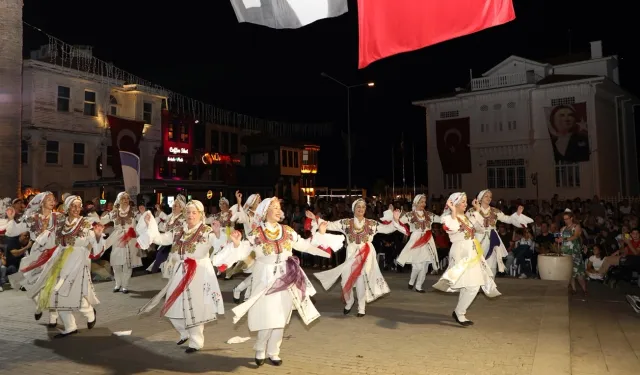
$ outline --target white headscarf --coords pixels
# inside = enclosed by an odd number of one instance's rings
[[[195,207],[197,211],[201,214],[201,223],[205,223],[205,215],[203,203],[198,200],[191,200],[185,205],[185,209],[188,209],[189,205]]]
[[[355,213],[355,209],[357,204],[360,202],[364,203],[366,207],[366,201],[362,198],[357,198],[352,204],[352,208],[351,206],[352,212],[353,213]]]
[[[62,201],[65,202],[68,197],[72,195],[71,193],[63,193],[61,197]]]
[[[415,210],[418,204],[422,198],[425,198],[426,201],[426,195],[424,194],[418,194],[414,199],[412,205],[414,210]]]
[[[221,197],[219,201],[219,206],[220,208],[222,204],[225,203],[226,203],[228,207],[230,204],[229,205],[229,200],[227,198],[223,197]]]
[[[260,194],[251,194],[247,199],[243,207],[246,211],[252,207],[256,200],[260,198]]]
[[[255,213],[257,220],[262,222],[266,221],[267,212],[270,205],[275,201],[279,201],[277,197],[273,197],[271,198],[267,198],[261,201],[261,202],[256,209]]]
[[[483,198],[486,193],[490,192],[489,188],[484,190],[480,191],[479,195],[478,193],[476,200],[477,199],[480,204]]]
[[[64,208],[64,213],[67,214],[69,209],[73,202],[78,201],[82,204],[82,200],[79,196],[73,195],[68,195],[64,201],[63,210]]]
[[[178,194],[175,199],[174,202],[175,205],[176,203],[184,210],[186,206],[186,199],[184,195],[180,194]]]
[[[459,203],[462,199],[462,198],[466,197],[466,193],[462,192],[458,192],[451,194],[447,200],[447,204],[450,201],[455,205]],[[442,216],[449,215],[449,216],[452,214],[451,209],[447,206],[444,210]]]
[[[42,204],[45,198],[49,195],[53,195],[50,191],[46,191],[38,194],[30,201],[26,208],[22,217],[22,220],[32,216],[34,214],[39,212]]]
[[[128,193],[126,192],[120,192],[117,196],[115,201],[114,204],[114,208],[119,209],[120,205],[120,199],[126,195],[130,200],[130,197]]]

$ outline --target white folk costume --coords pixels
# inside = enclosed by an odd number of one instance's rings
[[[250,209],[260,198],[260,194],[253,194],[248,197],[244,205],[241,207],[234,205],[231,210],[233,215],[231,220],[243,225],[245,238],[248,238],[256,227],[260,225],[258,218],[254,211]],[[233,289],[233,296],[234,302],[239,303],[242,291],[245,291],[245,302],[251,294],[252,275],[247,277]],[[253,269],[253,264],[242,271],[251,275]]]
[[[451,210],[447,208],[441,217],[443,228],[449,236],[452,245],[449,256],[449,266],[440,279],[433,287],[444,292],[460,292],[457,306],[452,315],[462,325],[469,325],[473,324],[466,319],[466,311],[475,298],[480,288],[489,297],[495,297],[500,295],[489,268],[483,256],[482,248],[475,236],[475,230],[483,228],[478,224],[470,220],[463,214],[453,217]],[[454,204],[458,204],[465,197],[465,193],[454,193],[447,199]],[[479,218],[480,214],[476,212],[473,215]]]
[[[186,352],[191,353],[201,349],[204,344],[204,324],[216,320],[218,314],[224,314],[224,306],[215,271],[209,257],[209,249],[227,241],[225,234],[221,231],[218,237],[210,227],[204,223],[204,207],[200,201],[192,200],[187,204],[186,209],[193,205],[202,216],[202,221],[190,229],[186,223],[183,226],[164,233],[159,233],[155,220],[151,219],[147,225],[146,220],[141,220],[136,228],[139,234],[138,243],[141,248],[147,248],[152,243],[163,246],[172,246],[165,268],[171,276],[165,287],[150,301],[140,309],[140,313],[150,312],[165,296],[166,298],[161,314],[168,318],[180,335],[179,345],[189,340],[189,347]],[[146,215],[153,216],[149,211]]]
[[[225,211],[221,211],[214,215],[213,215],[206,219],[206,224],[211,225],[215,221],[220,222],[221,227],[225,234],[227,238],[229,238],[234,226],[234,225],[231,219],[233,214],[230,208]],[[223,204],[226,204],[226,207],[229,207],[229,202],[227,198],[221,197],[219,203],[219,208],[221,208]]]
[[[348,219],[343,219],[336,221],[328,222],[327,230],[345,233],[347,242],[346,251],[346,260],[340,265],[332,269],[313,274],[321,283],[325,290],[329,290],[339,277],[341,277],[342,297],[345,303],[344,313],[348,314],[356,301],[352,290],[355,286],[358,302],[358,317],[365,316],[366,303],[370,303],[391,291],[381,272],[378,263],[375,249],[372,243],[374,237],[377,233],[390,234],[397,230],[404,232],[404,228],[397,222],[393,220],[387,224],[380,223],[374,220],[363,218],[361,222],[356,217]],[[358,199],[352,203],[352,211],[354,212],[358,203],[364,203],[364,199]],[[325,220],[317,219],[318,224],[313,224],[314,229]],[[323,234],[315,233],[314,238]]]
[[[28,291],[32,288],[40,276],[45,265],[53,255],[57,247],[56,240],[56,233],[62,225],[65,219],[63,214],[53,211],[47,216],[42,215],[42,205],[46,197],[53,194],[50,192],[43,192],[36,195],[30,202],[21,218],[18,222],[11,220],[5,223],[5,235],[9,237],[14,237],[26,232],[30,232],[30,238],[33,243],[28,255],[23,258],[20,264],[22,273],[24,277],[20,284]],[[58,314],[54,310],[50,310],[49,319],[49,326],[53,327],[56,325]],[[39,309],[35,314],[36,321],[40,319],[42,312]]]
[[[476,233],[476,237],[481,244],[486,261],[490,268],[494,277],[497,271],[501,272],[505,272],[505,267],[502,258],[507,257],[508,253],[496,229],[498,221],[521,228],[525,228],[528,224],[533,223],[532,219],[522,214],[515,213],[509,217],[496,208],[492,207],[485,208],[481,207],[479,213],[479,219],[474,215],[475,209],[471,208],[467,214],[469,219],[477,221],[482,227]],[[478,202],[481,202],[484,196],[490,190],[482,190],[477,197]]]
[[[133,269],[142,266],[141,254],[140,249],[136,247],[136,234],[135,230],[136,224],[134,208],[131,205],[131,200],[128,207],[124,210],[120,205],[120,201],[124,196],[129,197],[128,193],[122,192],[118,194],[112,211],[104,215],[100,220],[102,224],[107,224],[113,221],[114,229],[107,240],[106,248],[111,247],[110,264],[113,269],[115,280],[114,292],[122,291],[124,294],[128,293],[128,288]]]
[[[313,242],[303,239],[289,226],[265,222],[268,208],[276,198],[269,198],[262,201],[255,212],[260,218],[260,225],[256,227],[251,235],[236,248],[234,243],[230,243],[213,259],[216,266],[231,264],[247,258],[253,250],[255,257],[251,289],[251,298],[233,309],[234,316],[233,320],[236,324],[244,315],[248,313],[248,324],[250,331],[258,331],[257,341],[254,348],[256,352],[256,363],[261,366],[267,355],[274,364],[281,364],[279,357],[284,328],[289,322],[293,309],[297,310],[304,324],[308,325],[320,316],[310,299],[317,292],[299,265],[299,260],[291,252],[295,250],[318,256],[329,257],[329,250],[322,250],[314,245],[320,237],[314,237]],[[336,238],[326,235],[325,240],[333,239],[333,243],[342,243],[342,238]]]
[[[104,251],[105,241],[102,236],[96,237],[93,231],[92,221],[84,217],[80,217],[73,219],[67,217],[62,227],[58,229],[57,241],[59,245],[51,258],[46,264],[41,275],[28,294],[37,301],[39,311],[46,309],[56,309],[59,313],[65,329],[55,337],[64,337],[70,334],[77,333],[77,326],[72,310],[78,310],[86,317],[89,329],[93,328],[96,322],[95,311],[93,307],[99,303],[95,293],[91,278],[91,259],[97,259]],[[67,214],[72,203],[77,201],[82,202],[80,197],[71,195],[65,199],[64,210]]]
[[[160,210],[156,212],[155,219],[159,233],[162,233],[174,231],[175,229],[182,228],[185,222],[185,214],[186,200],[184,195],[179,194],[174,201],[174,206],[177,205],[181,208],[179,214],[173,211],[168,215]],[[147,271],[154,272],[161,268],[163,272],[163,278],[168,278],[171,276],[165,272],[166,268],[163,266],[168,256],[170,246],[161,246],[157,249],[156,258],[147,269]]]
[[[429,211],[417,211],[417,205],[422,198],[426,198],[425,194],[418,194],[413,201],[413,210],[407,213],[400,218],[400,223],[404,225],[406,234],[410,236],[408,241],[396,261],[399,265],[403,266],[408,263],[412,265],[412,271],[408,285],[410,290],[415,286],[416,292],[425,293],[422,288],[430,263],[434,270],[438,270],[439,261],[437,252],[431,229],[432,223],[440,223],[440,217]]]

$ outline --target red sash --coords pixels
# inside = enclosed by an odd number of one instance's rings
[[[431,240],[432,236],[432,232],[431,230],[427,230],[413,245],[411,248],[413,249],[421,247],[421,246],[425,245]]]
[[[161,315],[165,315],[166,313],[171,307],[188,286],[194,278],[197,265],[196,261],[192,258],[187,258],[184,260],[183,267],[185,268],[185,272],[181,280],[172,293],[166,301],[161,311]]]
[[[371,250],[369,243],[365,243],[365,244],[358,252],[352,265],[350,275],[342,291],[342,296],[344,303],[349,298],[353,287],[357,279],[361,274],[367,259]]]

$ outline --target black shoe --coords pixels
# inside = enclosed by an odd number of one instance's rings
[[[35,320],[37,321],[41,319],[43,313],[41,312],[37,313],[35,313],[34,316]]]
[[[408,289],[411,290],[412,290],[414,286],[410,284],[408,284]]]
[[[199,349],[191,348],[193,347],[188,347],[185,351],[185,353],[190,354],[195,353],[195,352],[199,351]]]
[[[188,341],[188,338],[183,338],[185,339],[181,339],[175,344],[179,346],[183,344]]]
[[[282,361],[281,359],[277,360],[274,360],[269,357],[269,362],[274,366],[280,366],[282,365]]]
[[[356,316],[359,318],[363,317],[367,314],[362,313],[358,313]]]
[[[26,292],[26,288],[23,286],[22,285],[19,289],[19,290],[24,292],[25,290]]]
[[[233,302],[236,304],[240,304],[240,298],[237,298],[233,297]]]
[[[262,366],[263,364],[264,366],[265,360],[266,359],[261,359],[255,358],[255,362],[258,367]]]
[[[49,328],[53,328],[57,327],[57,322],[53,323],[48,323],[47,326]]]
[[[57,338],[62,338],[75,334],[79,333],[78,332],[78,330],[74,330],[74,331],[67,333],[60,333],[55,335],[54,338],[59,339]]]
[[[129,293],[128,289],[124,289],[123,287],[122,292],[124,294],[128,294]]]
[[[454,312],[452,312],[452,316],[457,323],[465,327],[470,326],[474,324],[472,321],[465,321],[463,322],[459,320],[457,315],[454,310]]]
[[[120,292],[120,288],[118,287],[117,287],[113,289],[113,293],[115,293]]]
[[[420,290],[416,289],[416,292],[421,293],[426,293],[426,291],[424,290]]]
[[[346,315],[348,315],[350,313],[351,309],[352,308],[348,309],[344,308],[343,310],[343,314]]]
[[[87,328],[90,329],[92,329],[95,325],[97,321],[97,313],[95,309],[95,308],[93,309],[94,313],[94,320],[92,322],[88,322],[87,324]]]

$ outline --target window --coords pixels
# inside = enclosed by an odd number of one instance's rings
[[[231,136],[230,153],[236,155],[234,154],[238,154],[238,144],[239,142],[237,133],[232,133]]]
[[[293,164],[294,168],[299,168],[299,153],[298,151],[294,151],[293,154]]]
[[[189,143],[189,129],[187,125],[188,124],[182,123],[180,125],[180,141],[184,143]]]
[[[106,165],[108,166],[112,166],[113,164],[113,154],[114,150],[113,146],[107,146]]]
[[[516,130],[516,122],[515,120],[513,121],[508,121],[508,130]]]
[[[484,112],[487,111],[488,111],[488,106],[486,105],[482,105],[480,108],[480,110]]]
[[[495,104],[493,107],[494,110],[500,110],[501,108],[501,104]]]
[[[498,122],[498,127],[499,131],[503,131],[503,124],[500,120],[500,122]]]
[[[21,142],[21,160],[22,164],[28,164],[29,154],[28,144],[27,141],[23,140]]]
[[[85,165],[85,144],[83,143],[74,143],[73,150],[73,165]]]
[[[85,90],[84,95],[84,112],[83,110],[84,115],[91,116],[96,116],[96,93],[92,91],[89,91]]]
[[[226,154],[230,153],[229,152],[229,133],[227,132],[221,132],[222,136],[221,153]]]
[[[69,112],[70,108],[70,87],[58,86],[57,105],[57,111],[64,112]]]
[[[214,152],[218,152],[220,147],[220,136],[218,131],[216,130],[212,130],[211,133],[210,137],[210,141],[211,145],[210,144],[211,150],[209,151]]]
[[[294,166],[293,155],[293,151],[288,150],[288,165],[289,167],[293,167]]]
[[[117,107],[118,103],[116,98],[112,95],[110,97],[110,115],[115,116],[117,116]]]
[[[170,141],[175,141],[176,139],[176,130],[175,128],[176,126],[173,121],[170,121],[168,125],[167,132],[169,142]]]
[[[302,159],[303,165],[306,164],[310,164],[308,163],[309,159],[309,151],[307,150],[303,150],[303,154]]]
[[[504,160],[487,160],[487,185],[489,189],[504,188],[526,188],[526,172],[524,159],[508,159]]]
[[[147,124],[151,124],[152,122],[152,103],[147,102],[143,102],[143,121]]]
[[[161,104],[161,109],[163,110],[168,109],[167,104],[167,99],[162,99]]]
[[[49,164],[58,164],[59,160],[59,142],[57,141],[47,141],[46,144],[46,163]]]
[[[288,167],[288,163],[287,150],[282,150],[282,166],[284,167]]]
[[[444,174],[444,189],[461,189],[462,187],[461,178],[461,174]]]
[[[556,187],[571,188],[575,188],[580,187],[580,165],[577,163],[572,163],[559,161],[556,162],[555,171]]]
[[[551,102],[551,106],[553,107],[561,105],[568,105],[575,104],[575,97],[565,97],[563,98],[552,99]]]
[[[507,104],[507,108],[512,109],[514,109],[516,107],[516,103],[514,102],[510,102]]]
[[[457,110],[453,110],[455,111],[449,111],[441,112],[440,114],[440,118],[454,118],[459,116],[459,111]]]

